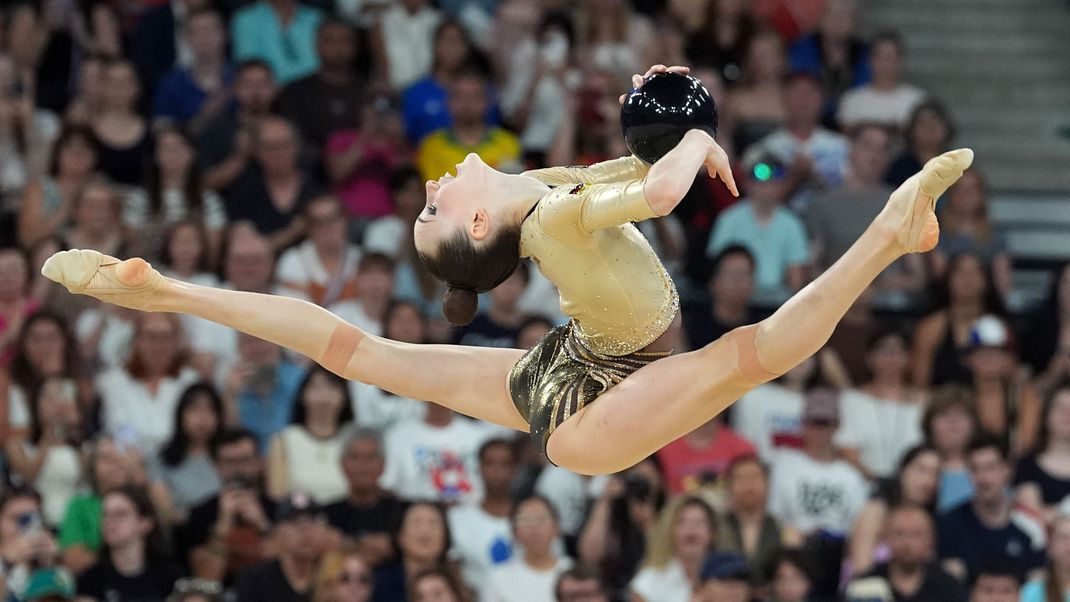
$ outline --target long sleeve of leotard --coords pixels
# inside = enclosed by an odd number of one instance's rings
[[[594,164],[590,166],[552,167],[528,171],[523,174],[537,179],[551,187],[559,186],[570,183],[585,183],[589,184],[602,183],[623,182],[631,180],[637,180],[645,177],[651,166],[632,155]]]

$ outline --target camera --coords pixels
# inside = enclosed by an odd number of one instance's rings
[[[653,488],[650,482],[644,476],[633,473],[624,476],[624,498],[628,500],[643,501],[648,501],[653,493]]]

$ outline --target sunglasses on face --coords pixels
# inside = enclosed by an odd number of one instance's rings
[[[371,577],[368,573],[362,572],[343,572],[340,577],[340,583],[351,584],[367,585],[371,583]]]

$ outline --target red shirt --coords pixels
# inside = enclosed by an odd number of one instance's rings
[[[719,425],[716,434],[709,445],[702,448],[695,448],[686,436],[670,443],[658,452],[658,457],[662,464],[669,490],[673,494],[689,491],[701,485],[707,477],[719,477],[733,460],[742,456],[756,454],[756,448],[750,441],[740,436],[727,426]]]

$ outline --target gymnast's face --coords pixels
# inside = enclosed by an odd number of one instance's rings
[[[470,153],[456,168],[456,175],[446,174],[436,180],[429,180],[426,184],[426,205],[417,218],[414,228],[414,242],[419,253],[433,256],[440,243],[456,234],[457,228],[462,228],[475,240],[483,240],[490,232],[490,221],[487,208],[488,179],[496,172],[475,153]]]

